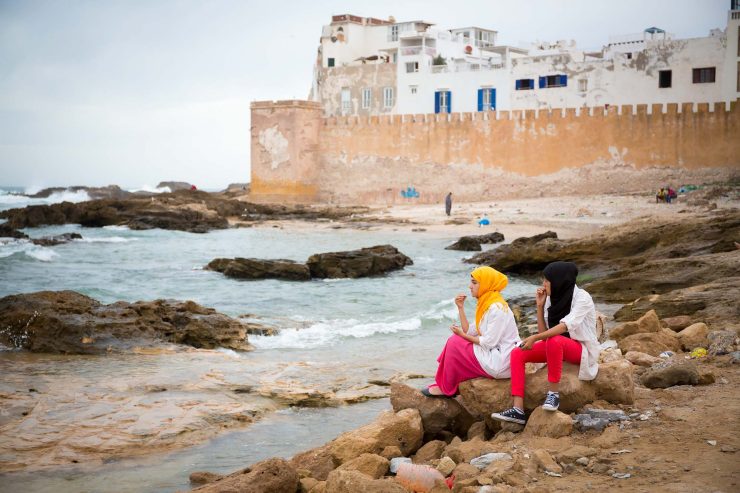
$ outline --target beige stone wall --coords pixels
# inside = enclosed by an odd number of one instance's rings
[[[575,111],[478,113],[435,115],[319,118],[318,147],[314,155],[316,168],[299,168],[313,186],[318,201],[340,203],[394,203],[408,201],[400,196],[400,190],[412,185],[421,193],[420,202],[439,202],[449,190],[460,200],[493,200],[507,197],[638,191],[648,190],[668,184],[701,183],[728,180],[740,170],[740,111],[734,102],[727,112],[724,104],[710,105],[655,105],[650,111],[644,106]],[[279,177],[264,167],[264,160],[255,161],[254,127],[261,124],[253,120],[252,179],[265,187],[257,190],[266,195],[269,189],[289,191]],[[266,173],[272,180],[267,188]]]

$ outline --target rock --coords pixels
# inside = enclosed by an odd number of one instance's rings
[[[7,223],[0,223],[0,237],[12,238],[17,239],[29,239],[28,235],[17,230],[13,228]]]
[[[624,359],[621,350],[618,348],[610,348],[601,351],[599,355],[599,364],[607,363],[617,361]]]
[[[185,190],[190,191],[193,185],[189,183],[185,182],[171,181],[162,181],[155,187],[159,189],[165,188],[169,188],[170,192]]]
[[[404,463],[412,463],[412,459],[405,457],[397,457],[390,459],[389,468],[390,473],[396,474],[400,465]]]
[[[442,455],[450,457],[454,461],[459,464],[463,462],[469,463],[473,458],[492,452],[496,451],[495,445],[477,437],[468,441],[457,443],[451,442],[445,449]]]
[[[301,281],[310,279],[310,272],[307,266],[290,260],[269,260],[242,258],[236,258],[232,259],[224,258],[218,258],[211,261],[205,268],[209,270],[220,272],[229,277],[240,279],[280,279]]]
[[[454,243],[446,248],[448,250],[471,251],[481,251],[481,244],[489,244],[498,243],[504,241],[504,235],[497,232],[476,236],[464,236]]]
[[[388,446],[398,446],[404,456],[408,455],[414,452],[421,446],[424,430],[419,412],[414,409],[405,409],[395,413],[389,411],[383,413],[373,422],[356,430],[344,433],[329,444],[330,450],[336,463],[344,463],[364,453],[378,453]]]
[[[484,440],[488,439],[487,438],[487,429],[485,421],[478,421],[473,423],[468,430],[467,435],[467,439],[469,440],[475,437],[478,437]]]
[[[365,453],[344,463],[336,469],[339,470],[352,470],[360,472],[375,479],[381,478],[387,474],[389,470],[389,462],[387,459],[375,454]]]
[[[526,424],[524,433],[527,435],[544,437],[557,438],[570,435],[573,428],[573,421],[570,416],[559,411],[546,411],[541,407],[537,407],[529,417]]]
[[[308,492],[311,493],[326,493],[326,481],[320,481]]]
[[[632,404],[634,400],[633,366],[624,359],[601,365],[596,379],[592,381],[583,381],[578,379],[578,367],[564,362],[560,385],[561,411],[568,413],[576,411],[585,405],[599,399],[616,404]],[[463,382],[460,386],[461,395],[465,406],[475,418],[484,419],[494,412],[509,408],[511,404],[511,396],[510,381],[479,378]],[[533,374],[528,374],[525,389],[525,409],[531,410],[541,405],[548,388],[547,375],[547,368],[543,367]]]
[[[394,481],[383,479],[374,479],[357,471],[343,470],[338,469],[329,474],[326,484],[326,492],[331,493],[356,493],[360,492],[371,493],[407,493],[406,489]]]
[[[681,349],[681,345],[674,332],[668,329],[662,329],[658,332],[650,333],[639,333],[630,335],[619,341],[619,347],[625,353],[632,351],[642,352],[652,356],[656,356],[665,351],[671,351],[676,352]]]
[[[709,332],[708,327],[703,323],[695,323],[685,328],[676,334],[684,351],[690,352],[697,347],[702,347],[706,348],[708,344],[707,336]]]
[[[618,342],[628,336],[640,333],[656,333],[660,331],[662,327],[655,311],[651,310],[634,322],[627,322],[614,328],[609,331],[609,337]]]
[[[458,482],[477,477],[480,473],[480,470],[476,467],[468,463],[459,463],[452,472],[456,478],[455,483],[457,487]]]
[[[323,253],[313,255],[306,261],[312,277],[319,278],[354,278],[380,275],[395,270],[402,269],[408,265],[412,265],[413,261],[394,247],[390,245],[381,245],[350,251]]]
[[[222,479],[226,476],[223,475],[209,472],[200,471],[190,473],[189,478],[190,484],[199,485],[208,484]]]
[[[441,440],[433,440],[424,444],[416,453],[413,458],[413,463],[419,464],[428,463],[435,459],[439,459],[447,446],[447,443]]]
[[[731,353],[730,354],[730,363],[733,364],[739,364],[740,362],[740,351],[735,351]]]
[[[274,493],[295,492],[299,486],[299,478],[295,469],[284,459],[273,458],[257,463],[245,472],[239,472],[228,476],[214,483],[192,490],[203,493],[224,493],[228,492],[253,493]]]
[[[494,250],[483,252],[470,258],[465,262],[483,265],[489,265],[503,272],[528,273],[539,271],[550,262],[561,259],[552,253],[551,247],[557,243],[557,234],[551,231],[530,237],[517,238],[510,245],[502,245]]]
[[[560,474],[563,470],[561,466],[557,464],[550,454],[545,450],[541,449],[537,449],[532,452],[532,456],[535,461],[539,467],[545,471]]]
[[[34,352],[77,354],[102,354],[132,350],[136,347],[167,343],[181,344],[208,349],[223,347],[241,351],[251,350],[244,326],[237,320],[190,301],[180,302],[170,300],[140,301],[135,303],[119,302],[105,305],[87,296],[71,291],[43,291],[32,293],[13,295],[0,299],[0,319],[7,321],[5,330],[0,333],[0,343],[10,347],[22,348]]]
[[[604,418],[600,418],[594,417],[588,414],[577,414],[574,419],[575,427],[580,431],[588,431],[595,430],[600,432],[604,430],[609,424],[609,420]]]
[[[692,318],[687,315],[679,315],[677,316],[669,317],[661,319],[662,325],[677,333],[692,324]]]
[[[512,456],[507,453],[489,453],[475,458],[470,461],[470,464],[477,467],[482,470],[487,468],[490,464],[496,461],[507,460],[512,460]]]
[[[652,356],[648,354],[637,351],[630,351],[625,354],[625,359],[636,365],[645,367],[649,367],[653,365],[662,361],[661,358]]]
[[[402,458],[403,454],[397,446],[388,446],[383,449],[380,454],[383,457],[389,460],[396,458]]]
[[[693,361],[674,357],[661,363],[655,365],[648,369],[641,377],[641,381],[644,386],[650,388],[666,388],[677,385],[697,385],[699,382],[699,374],[696,365]]]
[[[612,409],[614,410],[607,409],[589,408],[585,408],[583,412],[595,418],[604,419],[608,420],[611,424],[613,422],[626,421],[630,420],[629,416],[622,410],[618,409]]]
[[[475,420],[465,408],[455,399],[439,398],[429,398],[425,396],[417,389],[401,383],[391,383],[391,404],[395,412],[405,409],[419,409],[426,437],[431,438],[444,429],[458,435],[465,435]]]
[[[710,341],[708,350],[708,354],[712,356],[724,355],[733,352],[737,336],[737,335],[734,331],[726,330],[721,331],[713,331],[708,333],[707,338]]]
[[[457,465],[450,457],[445,456],[440,459],[438,463],[436,468],[442,475],[446,477],[450,475],[454,470]]]
[[[320,481],[325,481],[331,471],[336,467],[329,445],[325,445],[295,455],[294,457],[290,459],[290,463],[298,470],[308,470],[311,478],[312,477]]]
[[[575,462],[580,465],[583,466],[587,466],[589,462],[589,459],[586,457],[579,457]]]
[[[715,377],[713,372],[707,369],[698,368],[699,378],[698,385],[710,385],[715,383]]]
[[[562,451],[557,453],[555,457],[559,463],[568,463],[577,462],[581,458],[586,458],[596,456],[599,450],[593,448],[581,445],[574,445]],[[587,459],[585,463],[589,463]]]
[[[48,237],[44,237],[30,240],[35,245],[46,247],[53,246],[70,242],[70,241],[82,239],[82,236],[78,233],[66,233],[59,235]]]
[[[308,493],[320,482],[313,478],[309,477],[299,479],[299,493]]]
[[[622,438],[620,435],[618,426],[609,426],[603,431],[601,435],[590,441],[590,445],[594,447],[605,448],[611,448],[615,446],[621,442]]]

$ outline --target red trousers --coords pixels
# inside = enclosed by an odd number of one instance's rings
[[[548,370],[548,381],[552,383],[558,383],[561,377],[563,361],[575,364],[580,364],[582,348],[580,343],[567,337],[558,335],[542,341],[537,341],[530,350],[524,350],[517,347],[512,350],[510,358],[511,370],[511,392],[512,396],[524,397],[525,375],[525,362],[546,362]]]

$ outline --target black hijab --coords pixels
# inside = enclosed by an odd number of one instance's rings
[[[546,266],[543,272],[545,278],[551,283],[551,290],[550,299],[551,305],[548,311],[548,322],[550,329],[560,323],[560,320],[570,313],[574,290],[578,273],[578,269],[575,263],[569,262],[558,261],[550,263]]]

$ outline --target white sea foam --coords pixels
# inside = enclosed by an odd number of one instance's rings
[[[139,192],[158,193],[171,193],[171,189],[168,187],[154,187],[147,185],[143,185],[137,189],[133,189],[127,190],[133,193]]]
[[[136,238],[126,238],[118,236],[114,236],[110,237],[84,237],[80,239],[73,240],[77,242],[88,243],[122,243],[134,241],[139,240]]]
[[[6,190],[0,190],[0,208],[20,207],[24,207],[28,205],[39,205],[59,203],[66,201],[76,203],[92,200],[85,190],[73,191],[67,190],[50,194],[47,198],[32,198],[25,195],[20,195],[16,193],[11,193]],[[31,194],[27,189],[26,194]]]
[[[0,241],[0,258],[5,258],[15,254],[22,255],[37,260],[45,262],[49,262],[58,255],[54,250],[36,245],[25,239],[16,239],[18,240]]]
[[[101,229],[116,231],[129,231],[130,229],[128,226],[124,225],[109,225],[107,226],[103,226],[103,228]]]
[[[380,334],[390,334],[405,331],[413,331],[421,328],[421,320],[416,317],[398,321],[384,322],[360,323],[356,320],[335,320],[319,322],[303,329],[283,329],[277,336],[250,336],[249,340],[255,347],[267,349],[286,348],[310,348],[333,345],[346,338],[365,338]]]

